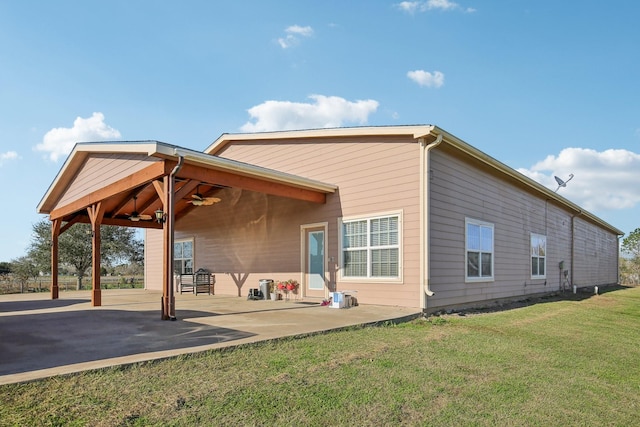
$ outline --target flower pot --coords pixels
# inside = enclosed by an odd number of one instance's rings
[[[270,293],[270,298],[272,301],[276,301],[277,299],[277,293],[273,292]]]

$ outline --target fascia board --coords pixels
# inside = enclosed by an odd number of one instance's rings
[[[165,150],[161,148],[168,145],[157,141],[126,141],[124,142],[86,142],[76,143],[74,147],[40,201],[37,206],[36,211],[42,214],[49,214],[51,205],[58,198],[59,194],[75,175],[78,168],[91,153],[140,153],[152,156]]]
[[[434,136],[442,134],[444,142],[488,165],[492,168],[520,182],[535,192],[541,193],[548,199],[556,201],[559,205],[563,206],[574,213],[588,218],[593,222],[605,228],[618,235],[624,235],[624,232],[611,225],[555,192],[503,163],[490,156],[449,133],[435,126],[432,133]]]
[[[227,133],[223,134],[204,150],[205,153],[213,155],[223,148],[228,143],[232,141],[272,140],[277,139],[296,139],[315,138],[338,137],[379,135],[410,135],[415,138],[421,137],[428,134],[433,131],[434,126],[428,125],[409,125],[405,126],[375,126],[344,128],[332,128],[305,130],[277,131],[272,132],[242,133],[237,134]]]
[[[255,177],[294,186],[301,188],[310,189],[327,193],[332,193],[336,191],[338,187],[332,184],[329,184],[295,175],[236,161],[194,151],[180,148],[176,148],[174,152],[176,156],[182,156],[187,161],[214,168],[247,176]]]
[[[187,160],[205,166],[213,168],[287,184],[301,188],[310,189],[326,193],[332,193],[337,190],[337,186],[310,179],[248,164],[209,155],[196,151],[156,141],[133,141],[135,142],[77,143],[37,206],[37,212],[44,214],[50,213],[52,206],[75,175],[78,168],[91,153],[138,153],[145,154],[150,157],[169,158],[177,160],[178,156],[183,156]]]

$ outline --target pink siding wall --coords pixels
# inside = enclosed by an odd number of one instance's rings
[[[436,295],[428,300],[429,308],[461,305],[480,301],[514,297],[559,290],[563,279],[558,263],[564,260],[564,269],[571,271],[571,214],[559,207],[529,193],[520,186],[504,181],[453,156],[434,149],[431,166],[431,288]],[[615,237],[592,224],[576,220],[576,277],[574,281],[582,285],[617,283]],[[488,222],[494,224],[494,281],[465,283],[465,217]],[[531,233],[547,235],[547,270],[546,279],[531,279],[530,240]]]
[[[339,191],[327,196],[327,204],[321,205],[235,189],[220,192],[221,202],[209,207],[199,207],[177,222],[176,239],[194,238],[195,247],[195,268],[207,268],[216,274],[216,293],[246,296],[249,288],[256,288],[260,279],[301,279],[301,225],[327,222],[327,275],[331,290],[359,290],[358,297],[362,303],[418,307],[420,303],[419,276],[419,169],[420,147],[411,138],[382,137],[366,139],[357,138],[280,141],[238,142],[226,147],[220,156],[338,185]],[[532,195],[522,186],[495,176],[491,170],[478,166],[440,149],[432,150],[431,176],[431,289],[437,293],[428,300],[428,309],[548,292],[560,289],[563,277],[557,263],[564,260],[564,269],[571,271],[572,215],[561,207]],[[402,283],[349,282],[340,280],[337,263],[340,258],[338,219],[362,215],[370,215],[399,210],[402,214]],[[615,236],[577,217],[575,221],[575,282],[583,286],[617,282],[617,242]],[[493,223],[495,227],[494,282],[465,283],[465,217]],[[146,253],[147,288],[161,289],[161,233],[149,230]],[[530,233],[547,235],[547,279],[530,279]]]
[[[195,237],[196,268],[204,267],[216,272],[216,293],[238,294],[238,285],[242,286],[240,294],[246,296],[249,288],[256,287],[260,279],[300,279],[301,238],[300,229],[301,225],[328,222],[327,258],[333,258],[326,267],[331,288],[341,290],[359,290],[359,301],[365,303],[410,306],[419,306],[418,291],[419,257],[419,145],[411,138],[385,137],[377,140],[370,138],[323,139],[312,143],[305,141],[270,141],[233,144],[219,156],[300,175],[305,177],[339,185],[339,192],[328,196],[325,206],[232,189],[221,194],[222,201],[214,206],[198,208],[177,223],[177,238]],[[404,262],[403,283],[381,283],[341,282],[337,280],[336,267],[340,255],[338,245],[338,218],[356,215],[372,215],[387,211],[402,211],[403,217]]]
[[[618,241],[616,236],[609,233],[577,217],[575,221],[575,243],[574,247],[575,255],[575,262],[573,283],[579,286],[584,286],[603,285],[617,283],[618,279],[617,262]]]
[[[128,155],[120,153],[114,153],[110,154],[92,154],[88,157],[76,176],[71,182],[57,206],[63,206],[83,196],[117,181],[150,165],[160,159],[148,157],[146,154],[132,154]]]
[[[162,291],[162,284],[163,268],[162,264],[163,250],[163,230],[151,229],[145,229],[145,236],[144,259],[145,265],[144,269],[145,279],[145,289]]]

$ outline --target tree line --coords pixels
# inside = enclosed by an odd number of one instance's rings
[[[41,220],[33,225],[32,238],[26,254],[8,262],[0,262],[0,275],[11,274],[23,286],[29,280],[51,273],[51,222],[47,220]],[[100,230],[101,236],[101,264],[105,273],[116,266],[127,265],[135,270],[142,271],[144,246],[142,240],[138,239],[133,228],[103,225]],[[76,279],[76,289],[81,290],[83,280],[90,270],[92,263],[92,234],[90,224],[76,223],[59,236],[59,261],[60,271],[75,275]]]
[[[8,262],[0,262],[0,276],[10,274],[24,286],[28,281],[51,273],[51,222],[42,220],[33,225],[32,239],[25,255]],[[118,266],[126,265],[141,273],[143,268],[144,246],[142,240],[137,238],[135,230],[131,228],[102,225],[101,230],[101,263],[105,272]],[[92,261],[92,241],[90,225],[77,223],[59,236],[59,255],[60,271],[75,275],[76,279],[76,288],[80,291],[84,278],[90,270]],[[621,250],[623,255],[620,259],[620,280],[622,284],[640,285],[640,228],[637,228],[622,240]]]
[[[620,261],[620,280],[622,284],[635,285],[640,285],[640,228],[637,228],[623,239],[621,248],[624,255]]]

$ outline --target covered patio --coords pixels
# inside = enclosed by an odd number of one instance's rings
[[[275,301],[253,301],[231,295],[201,296],[190,294],[176,295],[181,315],[178,322],[158,322],[155,313],[160,292],[137,289],[109,289],[104,291],[105,301],[101,307],[92,307],[92,291],[62,292],[64,298],[53,300],[41,293],[0,295],[0,351],[4,357],[0,368],[0,385],[113,366],[139,362],[287,337],[300,336],[360,325],[374,324],[388,321],[399,322],[415,318],[420,315],[419,310],[403,307],[364,305],[349,309],[335,309],[315,303]],[[48,357],[39,357],[45,350]]]
[[[223,189],[234,188],[321,204],[326,203],[326,196],[336,191],[337,186],[207,154],[156,141],[137,141],[106,143],[80,143],[76,145],[37,207],[38,213],[47,214],[52,224],[51,249],[51,299],[59,299],[58,271],[59,259],[58,237],[76,223],[91,223],[93,249],[91,306],[102,306],[102,292],[100,286],[100,252],[101,248],[100,225],[106,225],[159,229],[163,230],[162,266],[162,293],[161,316],[162,320],[175,319],[175,298],[173,282],[174,234],[176,222],[199,206],[217,203],[220,199],[216,195]]]

